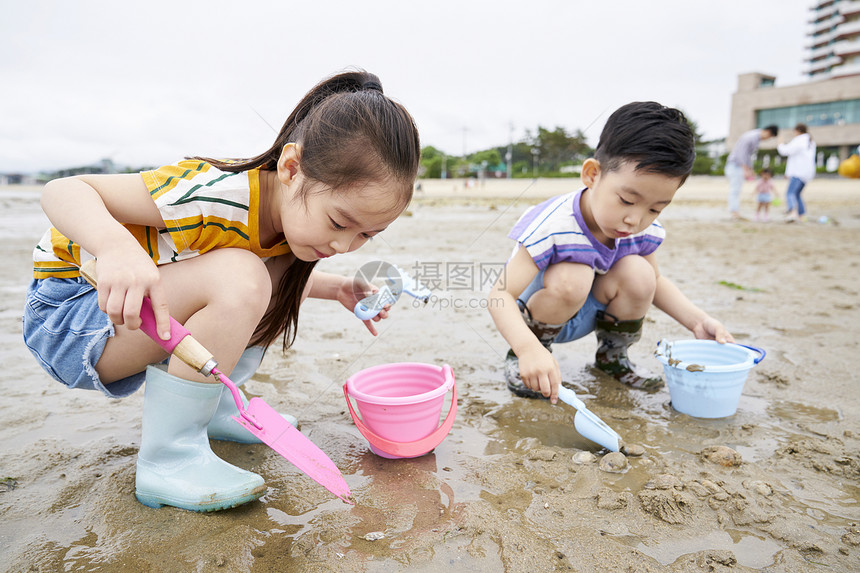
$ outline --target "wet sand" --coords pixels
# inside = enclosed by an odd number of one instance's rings
[[[855,351],[860,334],[860,181],[818,179],[805,190],[812,223],[732,221],[725,214],[726,182],[723,178],[691,178],[661,218],[669,237],[658,252],[662,268],[694,301],[725,323],[740,343],[763,347],[769,355],[750,373],[735,415],[722,419],[696,419],[672,410],[668,389],[650,393],[627,389],[592,369],[595,338],[553,347],[568,385],[629,444],[642,447],[619,473],[600,469],[606,452],[576,433],[573,408],[514,397],[504,387],[502,363],[507,347],[485,311],[486,283],[511,251],[506,233],[527,205],[577,186],[573,181],[492,181],[466,189],[461,181],[424,182],[407,214],[361,251],[321,262],[320,269],[352,275],[363,263],[381,258],[432,281],[436,295],[426,307],[401,299],[375,339],[339,305],[311,300],[302,311],[296,345],[285,355],[273,348],[246,388],[277,408],[299,416],[303,433],[320,446],[341,469],[356,499],[354,507],[341,502],[265,446],[213,442],[213,449],[228,461],[264,475],[269,489],[260,501],[212,515],[143,507],[133,496],[143,392],[118,402],[94,393],[66,390],[43,373],[20,341],[20,318],[32,249],[46,225],[38,207],[38,188],[0,188],[5,264],[0,277],[0,564],[7,571],[211,572],[564,571],[684,572],[689,571],[851,572],[860,569],[860,355]],[[451,365],[457,378],[459,410],[451,433],[431,454],[412,460],[386,460],[373,454],[349,417],[341,388],[345,378],[366,367],[399,360]],[[631,354],[640,365],[660,369],[652,354],[659,339],[689,339],[687,331],[656,309],[649,314],[643,339]],[[724,465],[707,453],[721,445],[740,454],[734,465]],[[753,214],[752,185],[744,196],[746,214]]]

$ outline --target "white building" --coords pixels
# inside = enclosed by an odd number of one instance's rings
[[[860,74],[860,0],[816,0],[810,8],[810,13],[808,34],[809,38],[804,47],[808,50],[807,64],[802,71],[812,80],[833,79]]]

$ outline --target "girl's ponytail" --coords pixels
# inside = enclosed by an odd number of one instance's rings
[[[264,170],[275,170],[278,159],[285,145],[301,141],[301,126],[312,110],[330,96],[339,93],[356,92],[369,89],[383,93],[380,81],[376,75],[363,71],[354,71],[339,74],[323,80],[306,93],[285,121],[271,147],[263,153],[251,158],[225,161],[207,157],[193,157],[209,163],[222,171],[241,172],[257,168]]]

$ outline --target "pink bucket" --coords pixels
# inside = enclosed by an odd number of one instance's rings
[[[372,367],[361,371],[346,380],[343,390],[350,413],[359,431],[368,441],[373,452],[385,458],[408,458],[421,456],[433,450],[448,434],[454,422],[457,404],[456,385],[452,369],[447,364],[442,367],[420,363],[393,363]],[[439,422],[446,395],[449,390],[453,391],[449,412],[440,426]],[[350,398],[355,400],[360,416],[354,411]]]

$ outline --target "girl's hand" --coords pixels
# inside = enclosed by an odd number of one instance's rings
[[[160,281],[161,277],[157,267],[147,254],[138,247],[134,249],[113,249],[99,253],[97,266],[98,282],[98,297],[100,309],[107,314],[112,322],[117,325],[122,325],[131,330],[138,329],[141,325],[140,315],[143,297],[148,296],[152,305],[157,331],[162,339],[170,340],[170,325],[167,298]]]
[[[373,285],[359,278],[351,279],[344,278],[338,291],[337,295],[337,299],[350,313],[354,313],[355,307],[358,302],[363,299],[380,290]],[[363,321],[367,329],[373,336],[377,336],[378,332],[372,323],[388,318],[388,311],[391,305],[385,305],[376,316],[369,320]]]
[[[704,320],[695,327],[692,331],[697,339],[706,339],[715,340],[720,343],[735,342],[733,337],[724,326],[723,324],[710,316],[706,316]]]

